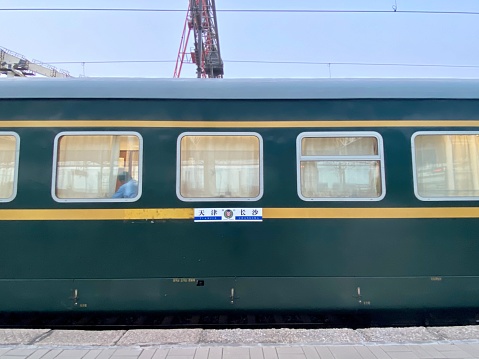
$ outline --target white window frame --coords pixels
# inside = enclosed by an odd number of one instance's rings
[[[0,131],[0,136],[11,136],[15,137],[16,141],[15,156],[15,163],[14,174],[13,189],[12,194],[10,197],[6,198],[0,198],[0,202],[3,203],[7,203],[13,201],[16,197],[17,193],[18,179],[19,159],[20,149],[20,138],[18,134],[14,132],[8,131],[2,131],[1,133]]]
[[[313,201],[330,201],[332,202],[343,201],[347,202],[352,201],[356,202],[361,201],[380,201],[385,197],[386,193],[384,154],[383,141],[382,137],[379,133],[371,131],[357,131],[353,132],[304,132],[299,134],[296,141],[297,161],[297,195],[304,201],[310,202]],[[301,190],[301,161],[379,161],[380,165],[381,187],[382,192],[379,197],[350,198],[340,197],[334,197],[316,198],[303,196]],[[302,139],[306,137],[323,138],[354,137],[373,137],[377,139],[378,147],[378,155],[341,156],[306,156],[301,154],[302,147],[301,146]]]
[[[177,196],[181,201],[188,202],[241,202],[239,201],[248,202],[257,201],[262,198],[264,189],[263,183],[263,140],[261,135],[256,132],[185,132],[180,134],[177,140],[177,153],[176,176],[176,192]],[[222,197],[185,197],[181,195],[181,139],[186,136],[254,136],[258,138],[259,142],[259,194],[255,197],[237,198],[239,197],[230,197],[226,198]]]
[[[102,203],[135,202],[142,196],[142,178],[143,156],[143,138],[138,132],[132,131],[65,131],[57,134],[54,140],[52,175],[51,195],[54,201],[61,203]],[[138,192],[136,197],[132,198],[91,198],[87,199],[85,198],[61,198],[57,197],[56,192],[57,167],[58,147],[59,139],[64,136],[92,136],[90,135],[113,136],[136,136],[139,140],[138,171]]]
[[[417,171],[416,158],[416,150],[415,141],[416,137],[420,136],[435,135],[475,135],[479,136],[479,131],[418,131],[413,134],[411,138],[411,149],[412,161],[413,173],[414,193],[417,199],[424,201],[475,201],[479,200],[479,196],[473,197],[457,197],[459,196],[451,197],[424,197],[419,194],[418,185]]]

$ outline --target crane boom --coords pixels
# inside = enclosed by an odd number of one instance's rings
[[[49,77],[63,78],[72,77],[67,71],[59,69],[51,65],[35,60],[28,60],[22,55],[2,47],[0,47],[0,74],[5,74],[12,77],[19,77],[34,76],[37,74]]]
[[[217,22],[215,0],[189,0],[189,6],[181,40],[174,75],[174,77],[180,77],[183,62],[195,63],[197,67],[197,78],[222,78],[224,74],[224,67],[220,51],[219,38]],[[194,50],[189,53],[187,51],[188,41],[192,30],[194,37]]]

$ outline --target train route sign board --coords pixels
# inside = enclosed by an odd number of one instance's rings
[[[262,213],[262,208],[194,208],[194,222],[260,222],[263,220]]]

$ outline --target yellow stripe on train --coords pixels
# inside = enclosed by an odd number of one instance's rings
[[[479,207],[442,207],[438,208],[263,208],[263,219],[348,219],[366,219],[370,218],[377,219],[440,218],[479,218]],[[44,221],[67,220],[194,220],[194,208],[149,208],[147,209],[10,209],[0,210],[0,221],[30,221],[39,220]]]
[[[303,128],[307,127],[326,128],[333,127],[337,128],[360,127],[479,127],[479,121],[475,120],[434,120],[430,121],[418,120],[391,120],[380,121],[359,120],[351,121],[347,120],[343,121],[305,121],[301,120],[295,121],[159,121],[149,121],[137,120],[139,121],[133,120],[77,120],[33,121],[29,120],[21,121],[0,121],[0,128],[43,128],[47,127],[76,128],[88,127],[93,128],[186,128]]]

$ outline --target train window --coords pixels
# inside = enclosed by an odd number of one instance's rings
[[[263,193],[262,164],[262,137],[256,133],[204,133],[190,132],[181,134],[178,139],[177,192],[178,198],[185,201],[248,201],[260,199]]]
[[[0,202],[10,202],[16,197],[19,150],[20,140],[18,134],[11,132],[0,132]]]
[[[479,132],[418,132],[413,135],[412,141],[414,187],[415,193],[418,199],[426,201],[451,200],[479,200]]]
[[[375,132],[307,132],[299,135],[297,139],[297,173],[298,183],[297,188],[299,197],[306,201],[378,201],[385,197],[385,185],[382,136]]]
[[[142,138],[137,132],[62,132],[55,137],[54,162],[52,190],[52,197],[59,202],[125,202],[136,201],[141,195]]]

